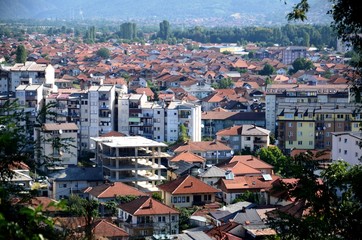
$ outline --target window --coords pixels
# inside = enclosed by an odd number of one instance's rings
[[[289,137],[293,136],[293,132],[289,132],[288,135]]]
[[[251,140],[251,137],[246,137],[246,140],[249,141]]]
[[[160,114],[160,111],[157,111],[157,114]]]
[[[326,137],[330,137],[330,132],[327,132],[326,135]]]
[[[177,197],[173,197],[173,203],[177,203]]]
[[[298,141],[298,145],[302,145],[304,143],[302,141]]]
[[[339,142],[341,142],[341,137],[339,137]]]
[[[345,137],[344,142],[345,143],[347,143],[347,139]]]
[[[344,155],[347,155],[348,151],[347,153],[347,150],[344,150]]]
[[[338,123],[337,126],[338,128],[342,128],[343,124],[342,123]]]
[[[293,141],[289,141],[289,145],[292,145],[293,143]]]
[[[303,136],[302,131],[298,131],[298,136],[302,136],[302,134]]]
[[[339,147],[338,152],[341,153],[341,149]]]
[[[297,125],[298,127],[302,127],[303,124],[300,122],[298,122]]]
[[[186,199],[184,195],[182,198],[182,202],[185,203]]]
[[[309,123],[309,127],[312,128],[313,128],[313,123]]]
[[[288,125],[288,127],[293,127],[293,123],[289,122]]]
[[[358,147],[359,145],[359,141],[357,139],[356,144]]]
[[[313,141],[309,141],[309,145],[312,146],[313,145]]]
[[[186,202],[190,202],[190,197],[188,195],[186,198]]]
[[[355,152],[355,157],[358,157],[358,152]]]
[[[326,144],[326,146],[330,146],[331,145],[329,141],[327,141]]]

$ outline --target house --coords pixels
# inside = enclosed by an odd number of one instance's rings
[[[269,203],[273,205],[285,206],[294,203],[296,199],[292,195],[290,191],[291,190],[295,189],[298,183],[298,179],[292,178],[283,178],[285,179],[280,178],[279,179],[273,182],[272,184],[272,188],[269,192]]]
[[[206,159],[206,163],[209,164],[215,164],[229,159],[233,156],[233,152],[232,149],[223,143],[219,141],[202,141],[200,142],[189,142],[186,144],[175,149],[174,152],[177,154],[182,152],[189,151],[202,157]]]
[[[179,212],[175,209],[168,206],[150,197],[146,196],[142,196],[127,203],[120,204],[118,207],[118,219],[121,225],[132,237],[136,237],[143,238],[147,236],[162,234],[179,234]]]
[[[174,163],[182,160],[196,165],[202,168],[206,167],[205,166],[206,159],[200,156],[189,151],[185,151],[178,154],[169,160],[169,163]]]
[[[262,128],[255,125],[251,125],[245,124],[246,125],[236,126],[221,130],[216,133],[217,140],[223,142],[235,151],[240,151],[245,150],[252,151],[252,152],[262,148],[268,147],[270,143],[269,137],[270,131]]]
[[[223,224],[228,222],[236,216],[236,214],[242,211],[245,211],[245,209],[249,209],[254,207],[257,205],[256,204],[249,202],[243,201],[227,205],[217,209],[209,211],[208,215],[211,217],[211,221],[214,225],[219,226]]]
[[[73,166],[75,167],[69,167],[56,174],[51,177],[52,183],[51,194],[49,194],[52,198],[57,200],[70,197],[70,195],[74,194],[83,195],[83,189],[90,187],[99,185],[103,184],[104,179],[101,167],[79,167]]]
[[[157,186],[162,192],[162,196],[165,202],[169,206],[186,207],[190,207],[194,205],[202,205],[206,203],[210,203],[215,201],[215,194],[220,191],[213,187],[190,175],[188,175]]]
[[[147,194],[135,188],[121,182],[114,182],[110,183],[105,183],[101,185],[86,188],[83,192],[88,195],[89,200],[95,200],[101,202],[106,202],[111,200],[115,200],[117,196],[148,196]]]
[[[223,193],[223,201],[227,203],[232,203],[233,200],[237,198],[242,194],[246,192],[252,192],[256,194],[259,200],[259,203],[264,204],[268,203],[268,191],[272,188],[272,184],[275,180],[280,178],[274,175],[264,174],[261,176],[242,176],[231,178],[225,179],[221,179],[219,185],[219,189],[221,189]]]
[[[182,160],[178,161],[169,163],[169,167],[167,171],[167,179],[169,180],[173,180],[186,175],[191,175],[197,177],[199,173],[201,170],[200,166],[197,165],[189,162],[183,161],[185,160]]]
[[[221,178],[225,178],[226,174],[226,171],[223,169],[216,166],[211,166],[211,167],[207,169],[199,175],[200,179],[204,182],[211,186],[214,186]]]
[[[254,156],[250,155],[235,155],[229,162],[222,165],[219,165],[218,167],[229,170],[232,170],[235,176],[242,176],[247,174],[243,174],[243,171],[252,171],[252,173],[256,173],[255,170],[261,174],[267,174],[272,175],[274,174],[273,170],[273,166],[265,162]]]
[[[129,240],[129,234],[123,229],[105,219],[94,219],[91,225],[92,232],[94,239],[99,240],[105,239],[114,240]],[[63,230],[67,230],[74,239],[81,239],[85,238],[86,234],[86,223],[85,218],[81,217],[58,217],[54,218],[55,228]]]

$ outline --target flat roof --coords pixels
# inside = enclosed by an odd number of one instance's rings
[[[117,137],[91,137],[91,140],[98,142],[110,147],[126,148],[129,147],[167,147],[167,145],[150,139],[145,138],[141,136],[121,136]]]

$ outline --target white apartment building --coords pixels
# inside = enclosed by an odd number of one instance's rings
[[[173,142],[177,140],[179,135],[179,125],[184,124],[188,131],[188,135],[191,141],[196,142],[201,141],[201,105],[191,104],[193,103],[179,102],[171,102],[165,110],[166,112],[166,118],[165,123],[166,121],[165,132],[165,138],[167,142]]]
[[[89,137],[98,137],[98,136],[111,131],[114,129],[115,105],[115,85],[104,85],[102,86],[91,86],[88,91],[88,99],[89,109],[88,107],[90,113],[88,121],[89,121]],[[92,143],[91,141],[90,147]]]
[[[35,140],[40,140],[41,154],[40,160],[43,161],[44,157],[51,161],[49,167],[48,165],[48,170],[64,168],[70,165],[77,165],[78,161],[77,142],[78,144],[78,128],[76,124],[72,123],[45,123],[42,128],[36,136],[41,138]]]
[[[331,156],[333,161],[342,160],[346,161],[347,162],[352,165],[362,164],[361,163],[362,150],[360,146],[360,145],[362,138],[362,133],[360,132],[342,132],[338,133],[333,133],[332,138],[332,156]]]
[[[22,107],[29,118],[29,121],[34,123],[36,118],[37,114],[42,107],[44,103],[43,98],[43,92],[44,88],[43,84],[34,84],[32,85],[20,85],[16,88],[16,92],[15,95],[19,102],[20,107]]]
[[[167,179],[161,175],[161,170],[166,170],[166,167],[161,164],[161,159],[169,157],[167,153],[162,152],[161,149],[168,146],[166,144],[157,142],[140,136],[126,136],[124,137],[93,137],[91,138],[96,144],[95,154],[96,152],[95,161],[98,166],[102,166],[104,176],[113,182],[124,182],[146,192],[159,191],[156,186],[158,182]]]
[[[13,66],[9,67],[1,67],[0,72],[2,73],[0,79],[0,92],[6,92],[8,91],[15,92],[17,87],[20,85],[39,84],[54,85],[54,81],[55,71],[53,66],[49,64],[50,65],[44,64],[37,64],[36,62],[32,62],[28,61],[30,62],[25,62],[25,64],[21,63],[17,63]]]

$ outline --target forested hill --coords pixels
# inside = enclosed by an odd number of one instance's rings
[[[53,18],[76,19],[82,20],[99,18],[106,19],[128,20],[139,19],[164,19],[175,22],[181,20],[202,24],[203,19],[208,19],[209,22],[215,21],[220,23],[220,19],[226,22],[232,22],[244,25],[265,25],[279,23],[286,23],[285,15],[298,0],[200,0],[185,0],[181,1],[177,0],[10,0],[0,0],[0,7],[1,11],[0,18],[4,19],[15,18]],[[331,19],[325,15],[331,4],[326,0],[309,0],[311,7],[311,11],[309,15],[309,20],[314,23],[328,23]]]

